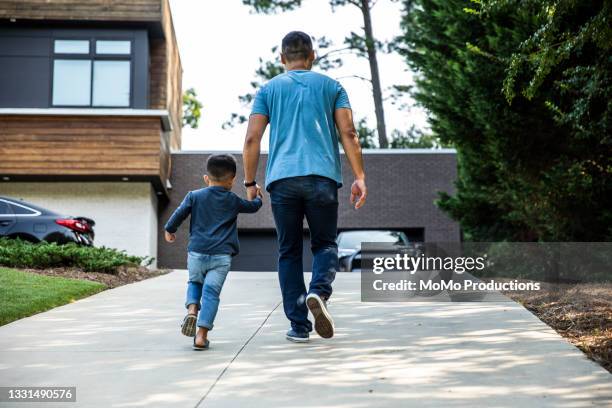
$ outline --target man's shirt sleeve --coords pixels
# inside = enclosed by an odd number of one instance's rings
[[[348,95],[346,91],[343,87],[338,81],[337,83],[337,87],[335,105],[334,110],[344,108],[352,109],[350,104]]]
[[[262,206],[262,202],[261,198],[257,197],[251,201],[243,199],[237,196],[238,204],[238,213],[254,213],[258,211]]]
[[[192,206],[192,192],[189,192],[185,197],[180,206],[176,209],[167,222],[164,228],[170,233],[175,233],[183,221],[191,214]]]
[[[265,115],[269,117],[269,107],[267,101],[267,90],[266,86],[262,86],[258,91],[255,96],[252,108],[251,114],[260,114]]]

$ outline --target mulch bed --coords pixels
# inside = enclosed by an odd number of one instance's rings
[[[593,284],[556,285],[549,290],[539,292],[509,292],[505,294],[521,304],[530,311],[581,350],[590,358],[612,373],[612,283],[607,283]]]
[[[140,281],[165,274],[170,270],[151,270],[141,267],[120,267],[115,274],[96,272],[86,272],[78,268],[61,268],[39,269],[20,269],[24,271],[50,276],[54,276],[67,278],[93,281],[105,284],[108,288],[112,288]]]

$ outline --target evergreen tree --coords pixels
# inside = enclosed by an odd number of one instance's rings
[[[567,3],[563,13],[549,7],[554,2],[509,0],[484,2],[480,8],[471,8],[482,1],[452,0],[404,0],[403,34],[398,40],[399,48],[418,75],[414,98],[432,113],[430,124],[434,133],[445,143],[452,143],[458,150],[459,176],[456,195],[442,194],[439,206],[460,222],[468,240],[562,240],[595,241],[612,239],[612,194],[609,127],[610,97],[610,43],[601,24],[594,26],[605,33],[597,36],[579,36],[582,29],[589,31],[588,24],[602,12],[610,22],[609,1],[554,1],[555,4]],[[559,46],[554,38],[564,41],[573,36],[582,38],[565,49],[567,55],[550,57]],[[557,28],[540,40],[550,23],[552,14]]]

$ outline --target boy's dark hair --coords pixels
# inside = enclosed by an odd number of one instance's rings
[[[233,155],[229,154],[219,154],[215,155],[211,155],[208,159],[206,163],[206,169],[208,177],[213,181],[224,181],[228,179],[233,178],[236,174],[236,160]]]
[[[287,61],[289,62],[297,60],[306,60],[313,50],[313,46],[311,38],[308,34],[300,31],[292,31],[285,36],[282,41],[282,53]]]

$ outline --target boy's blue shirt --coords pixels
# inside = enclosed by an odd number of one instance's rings
[[[190,233],[188,251],[213,255],[218,254],[229,254],[233,256],[239,253],[239,244],[237,230],[237,214],[242,213],[255,213],[263,204],[259,197],[251,201],[243,199],[223,187],[217,185],[189,192],[167,222],[164,230],[174,234],[182,222],[190,215]]]
[[[335,109],[351,108],[347,93],[339,82],[325,75],[307,70],[292,70],[275,77],[259,89],[255,97],[251,114],[260,114],[268,116],[270,127],[269,153],[266,171],[266,189],[275,181],[285,178],[299,176],[318,175],[335,180],[338,186],[342,186],[341,164],[337,131],[334,116]]]

